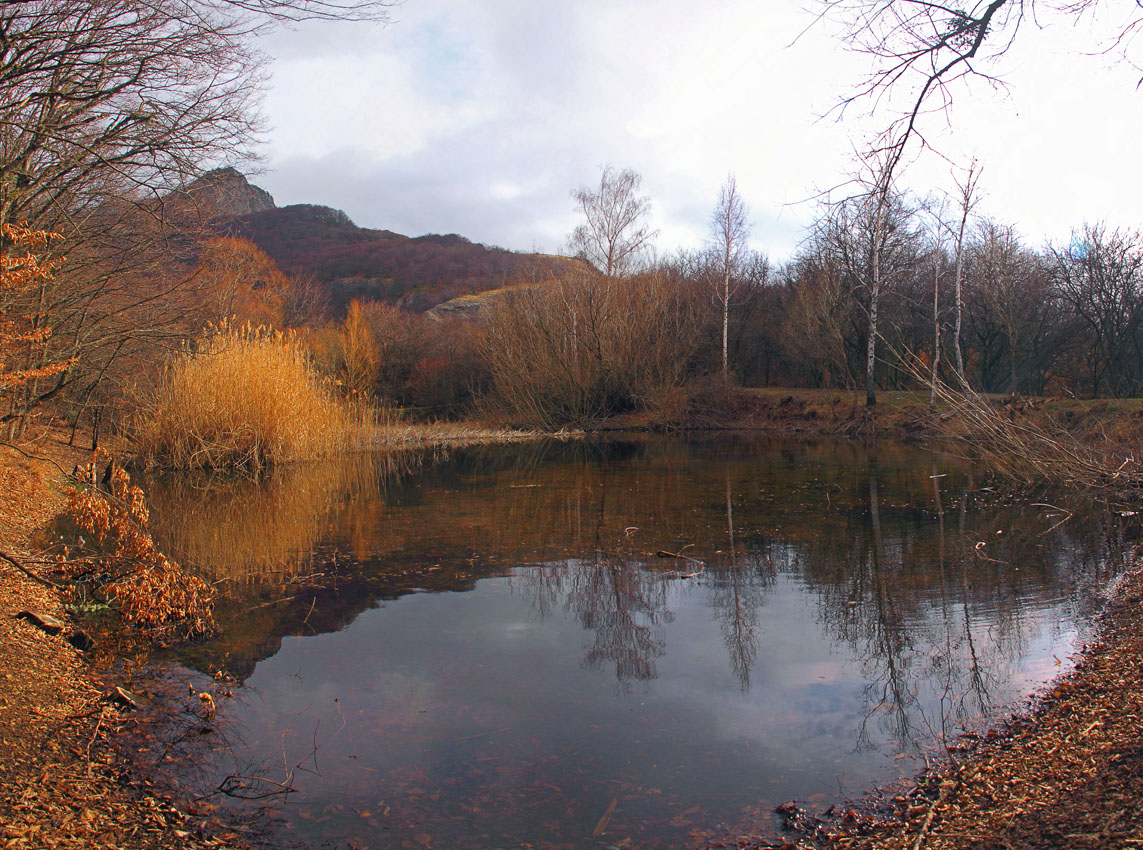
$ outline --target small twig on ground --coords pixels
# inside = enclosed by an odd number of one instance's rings
[[[63,589],[61,585],[38,575],[24,567],[15,557],[0,550],[0,558],[7,562],[29,578],[45,586],[58,590]]]
[[[98,736],[105,716],[102,705],[98,720],[92,735],[85,749],[85,758],[87,765],[88,775],[91,776],[92,765],[91,758],[91,748]]]
[[[921,850],[931,827],[938,807],[947,801],[963,786],[964,782],[975,774],[978,768],[973,768],[967,776],[958,773],[955,782],[943,783],[936,799],[932,801],[920,830],[912,846],[912,850]]]

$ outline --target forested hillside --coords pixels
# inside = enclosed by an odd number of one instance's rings
[[[355,298],[396,304],[416,313],[461,295],[481,292],[525,279],[556,277],[572,263],[568,258],[537,254],[518,253],[474,243],[457,234],[410,237],[389,231],[358,227],[343,211],[315,204],[275,205],[271,196],[233,169],[220,169],[195,182],[187,191],[204,211],[210,210],[219,231],[254,241],[288,276],[310,275],[324,286],[331,315],[343,316],[348,304]]]

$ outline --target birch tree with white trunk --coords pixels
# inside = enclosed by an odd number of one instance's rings
[[[722,331],[721,369],[724,386],[729,385],[728,342],[729,334],[729,315],[731,302],[742,282],[741,269],[747,252],[750,229],[748,219],[748,209],[738,192],[735,175],[729,175],[720,192],[719,201],[712,216],[711,225],[713,250],[717,257],[718,278],[714,293],[716,302],[721,309]]]

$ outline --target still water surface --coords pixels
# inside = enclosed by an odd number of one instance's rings
[[[221,738],[196,754],[199,769],[184,780],[207,793],[229,776],[266,778],[297,790],[264,798],[274,842],[319,847],[695,847],[736,832],[773,832],[772,807],[795,798],[821,809],[869,787],[913,774],[941,744],[997,718],[1061,669],[1119,560],[1123,533],[1105,513],[1061,509],[1000,499],[965,463],[918,448],[725,438],[624,440],[468,450],[403,473],[379,457],[281,471],[262,483],[172,478],[149,483],[160,541],[230,589],[221,637],[182,656],[201,671],[224,665],[241,681],[233,699],[219,702]],[[253,794],[278,788],[244,779]],[[252,805],[215,795],[224,806]]]

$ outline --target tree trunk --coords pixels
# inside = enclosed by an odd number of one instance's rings
[[[937,385],[942,348],[941,343],[939,307],[940,252],[938,248],[934,253],[934,286],[933,309],[934,333],[934,351],[931,377],[930,410],[935,412]]]
[[[730,287],[730,279],[729,256],[724,276],[723,296],[722,335],[722,374],[724,387],[729,387],[728,366],[728,322]]]
[[[873,286],[871,293],[869,331],[866,354],[866,407],[872,407],[876,404],[875,381],[875,350],[877,334],[879,290],[879,282]]]
[[[884,190],[879,189],[878,192],[871,261],[869,329],[866,354],[866,407],[873,407],[876,403],[875,378],[875,359],[878,322],[879,299],[881,287],[881,254],[884,238],[887,197]]]

